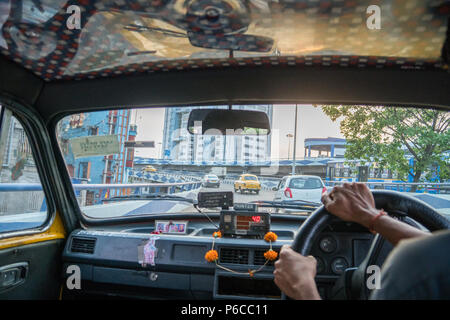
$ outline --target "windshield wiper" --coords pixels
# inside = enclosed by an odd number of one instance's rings
[[[194,204],[198,203],[196,199],[195,199],[172,195],[162,194],[142,194],[138,195],[116,196],[110,198],[104,199],[103,200],[104,202],[115,201],[123,201],[144,200],[164,200],[179,201],[188,202]]]

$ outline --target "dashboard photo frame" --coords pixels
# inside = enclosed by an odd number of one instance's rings
[[[154,231],[159,233],[166,234],[187,234],[188,225],[188,221],[184,220],[183,221],[161,220],[156,220],[155,223],[155,229]]]

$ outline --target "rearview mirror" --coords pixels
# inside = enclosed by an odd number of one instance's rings
[[[268,135],[270,132],[270,122],[266,113],[259,111],[233,110],[225,109],[197,109],[191,111],[188,122],[188,130],[190,134],[209,135]]]
[[[216,35],[199,34],[191,32],[188,32],[188,37],[191,45],[198,47],[222,50],[230,50],[252,52],[268,52],[272,50],[274,44],[274,40],[268,37],[262,36],[238,34],[228,35],[221,35],[220,37]]]

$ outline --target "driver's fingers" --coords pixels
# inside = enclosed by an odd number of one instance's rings
[[[333,201],[330,197],[330,194],[328,193],[323,193],[321,199],[322,202],[327,209],[327,206]]]
[[[336,203],[337,198],[339,197],[339,193],[337,192],[333,192],[335,193],[324,193],[321,198],[321,200],[327,210]]]
[[[343,184],[343,189],[352,190],[353,190],[352,184],[346,183]]]

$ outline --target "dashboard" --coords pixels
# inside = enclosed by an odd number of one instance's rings
[[[89,298],[98,297],[168,299],[281,299],[281,292],[273,281],[273,262],[267,263],[260,271],[252,276],[230,272],[217,267],[215,263],[207,262],[204,257],[206,252],[211,249],[213,240],[212,233],[218,230],[211,222],[200,215],[180,218],[180,216],[167,216],[166,220],[188,220],[187,230],[182,234],[155,234],[155,219],[142,223],[88,228],[75,230],[70,234],[63,253],[64,269],[63,275],[69,278],[74,265],[79,268],[81,279],[81,290],[64,290],[65,298]],[[326,299],[330,297],[333,285],[346,268],[359,265],[369,250],[373,237],[367,230],[356,224],[344,222],[336,222],[323,230],[315,240],[311,252],[318,262],[316,281],[322,298]],[[244,273],[251,269],[260,269],[265,263],[264,253],[268,248],[268,243],[262,239],[242,237],[222,237],[214,240],[214,248],[219,254],[219,264],[234,271]],[[291,244],[299,228],[306,218],[305,216],[285,215],[272,215],[270,230],[278,235],[277,241],[272,244],[273,250],[279,251],[282,245]],[[153,259],[150,264],[143,259],[143,248],[148,242],[152,239]],[[211,221],[218,224],[220,219],[216,217]]]

